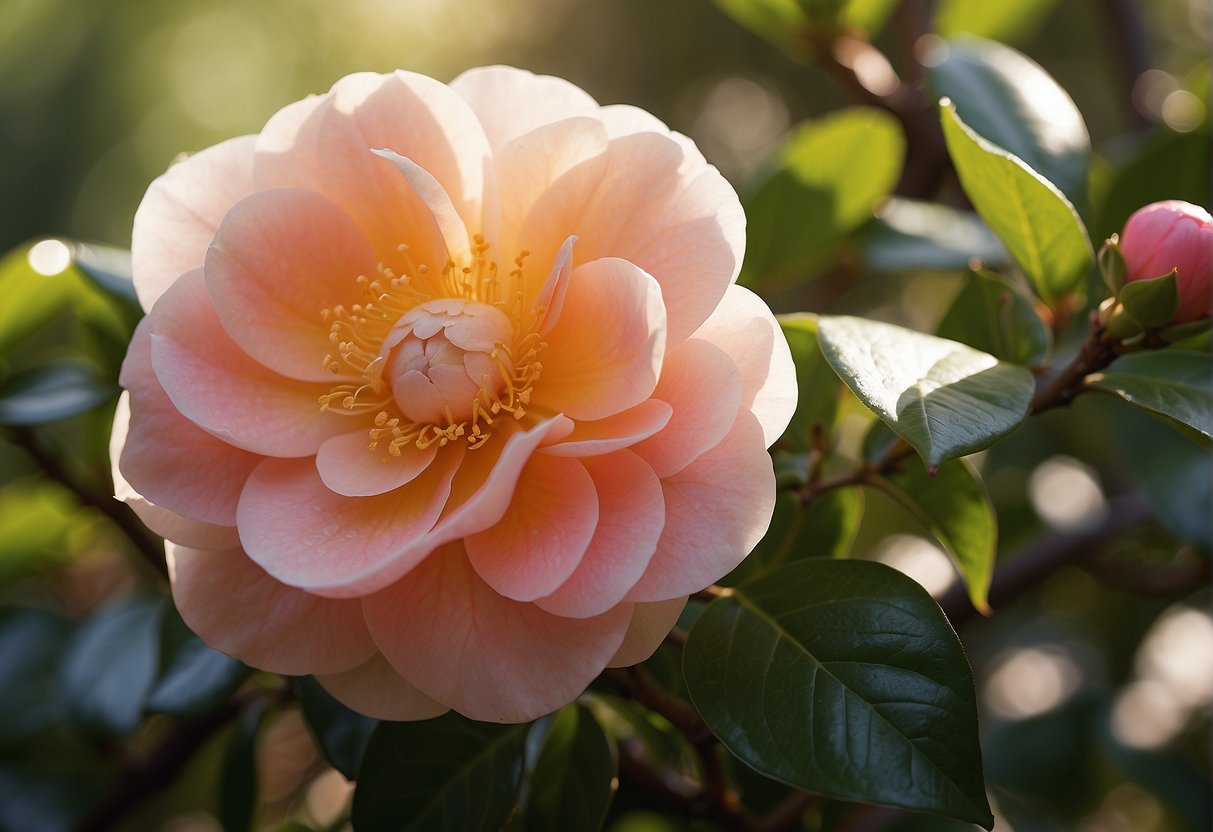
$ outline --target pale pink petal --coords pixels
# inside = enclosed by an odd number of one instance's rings
[[[601,107],[594,116],[604,124],[610,139],[642,132],[654,132],[666,136],[679,144],[683,151],[684,157],[680,170],[684,173],[707,165],[705,158],[691,139],[684,135],[670,130],[666,124],[645,110],[631,105],[619,104]]]
[[[571,576],[550,595],[535,602],[539,607],[558,615],[580,618],[602,614],[620,602],[644,572],[655,550],[664,522],[664,503],[660,481],[649,466],[636,454],[623,450],[609,455],[586,458],[581,461],[592,478],[599,500],[598,525],[584,556]]]
[[[330,390],[329,386],[284,378],[253,360],[230,339],[215,313],[206,289],[201,269],[183,276],[163,295],[150,317],[152,363],[157,377],[175,408],[187,419],[230,445],[263,455],[290,457],[312,455],[327,438],[349,431],[350,423],[340,414],[321,412],[318,397]]]
[[[605,454],[629,447],[657,433],[670,421],[674,409],[665,402],[655,398],[645,400],[636,406],[599,420],[577,422],[572,432],[565,439],[544,448],[544,453],[559,456],[582,457]]]
[[[133,482],[139,495],[150,502],[195,521],[221,526],[234,526],[240,490],[260,457],[229,445],[197,427],[179,413],[165,394],[152,370],[148,319],[144,319],[134,333],[121,373],[121,383],[130,392],[123,397],[130,407],[123,411],[137,440],[123,443],[112,458],[124,479]],[[121,421],[115,416],[115,433]]]
[[[669,404],[674,411],[670,422],[658,433],[634,446],[632,450],[648,462],[659,477],[665,478],[682,469],[705,451],[719,443],[733,425],[741,399],[741,380],[737,367],[723,350],[704,340],[693,338],[684,342],[667,354],[654,397]]]
[[[447,707],[434,701],[404,680],[391,666],[379,652],[362,665],[340,673],[317,675],[316,679],[329,693],[348,707],[364,715],[383,720],[400,721],[412,721],[432,718],[449,711]]]
[[[244,136],[226,141],[193,155],[174,165],[150,185],[135,215],[132,236],[132,268],[135,288],[142,306],[147,312],[169,285],[186,272],[202,267],[207,250],[224,215],[238,201],[254,191],[253,170],[254,136]]]
[[[428,551],[414,551],[433,527],[450,492],[451,480],[463,457],[462,447],[447,447],[425,471],[403,488],[373,497],[344,497],[326,488],[311,459],[295,460],[266,459],[251,475],[242,495],[238,510],[238,522],[242,543],[252,559],[278,580],[329,597],[355,597],[380,589],[403,574]],[[413,552],[412,556],[402,560],[401,552]]]
[[[472,252],[472,241],[464,221],[460,216],[450,196],[438,180],[410,159],[389,149],[380,148],[372,150],[375,154],[391,162],[405,179],[411,189],[429,208],[442,235],[449,258],[457,262],[465,262]]]
[[[771,460],[764,450],[762,428],[750,412],[742,408],[730,433],[715,447],[676,474],[662,481],[666,514],[665,525],[654,556],[641,579],[627,596],[631,601],[658,601],[685,595],[709,585],[733,569],[752,550],[768,528],[775,505],[775,484]]]
[[[608,667],[625,667],[640,663],[646,660],[653,654],[676,623],[687,603],[687,597],[680,597],[663,601],[634,604],[630,625],[623,642],[619,649],[609,662]]]
[[[504,66],[490,66],[468,70],[453,80],[449,85],[468,102],[477,116],[494,150],[501,148],[509,141],[542,125],[579,115],[590,115],[598,109],[596,102],[580,88],[560,78],[536,75],[528,71]]]
[[[797,401],[797,385],[794,366],[788,345],[780,327],[765,302],[747,288],[734,284],[729,287],[721,304],[696,332],[695,337],[710,341],[728,353],[740,371],[742,384],[742,404],[750,409],[761,423],[767,448],[783,433],[793,414]]]
[[[388,661],[405,679],[431,697],[473,719],[497,722],[523,722],[542,716],[573,700],[605,666],[621,643],[631,616],[631,605],[623,604],[596,618],[568,619],[552,615],[532,604],[513,601],[496,593],[476,574],[459,543],[438,550],[396,584],[363,600],[367,624]]]
[[[233,206],[219,228],[205,261],[206,287],[220,321],[231,338],[253,359],[278,373],[301,380],[333,383],[334,375],[326,366],[326,356],[337,352],[329,340],[330,324],[322,313],[337,306],[366,302],[356,278],[376,275],[376,253],[350,217],[336,204],[318,193],[294,188],[260,191]]]
[[[537,454],[528,461],[517,482],[514,499],[504,517],[489,529],[466,537],[464,541],[470,562],[482,578],[498,593],[518,601],[530,601],[549,594],[568,579],[586,551],[599,520],[598,497],[593,479],[579,460]]]
[[[540,290],[535,302],[536,309],[543,309],[543,320],[538,334],[546,336],[556,324],[562,312],[573,267],[573,247],[577,238],[570,236],[562,246],[548,278]]]
[[[319,449],[316,459],[316,467],[325,486],[339,495],[350,497],[375,496],[398,488],[412,481],[428,467],[440,448],[436,442],[423,450],[410,443],[402,448],[399,456],[391,456],[383,445],[370,451],[369,428],[328,439]]]
[[[654,279],[625,260],[606,259],[580,265],[572,274],[561,318],[546,338],[549,347],[542,356],[543,373],[532,394],[535,403],[576,420],[605,418],[638,404],[651,396],[660,372],[665,343],[665,313],[660,290]]]
[[[221,551],[197,550],[169,543],[166,548],[174,601],[186,624],[210,646],[260,669],[287,675],[340,672],[361,665],[377,652],[369,635],[359,602],[325,599],[279,583],[259,568],[240,549]]]

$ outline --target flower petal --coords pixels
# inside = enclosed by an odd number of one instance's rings
[[[666,514],[665,525],[654,556],[642,577],[626,597],[633,601],[656,601],[687,595],[709,585],[733,569],[755,546],[769,526],[775,503],[775,481],[770,457],[765,454],[761,426],[749,411],[741,409],[729,434],[717,445],[676,474],[662,481]]]
[[[544,448],[543,452],[556,456],[585,457],[610,453],[634,445],[661,430],[670,420],[673,410],[669,404],[656,398],[648,399],[633,407],[599,420],[579,421],[567,438]]]
[[[210,646],[265,671],[290,675],[340,672],[360,665],[376,653],[358,602],[326,599],[287,586],[271,578],[238,549],[222,551],[197,550],[170,543],[166,545],[174,601],[186,624]]]
[[[433,718],[449,711],[447,707],[434,701],[404,680],[377,651],[367,662],[349,670],[334,674],[317,675],[316,679],[330,694],[348,707],[364,715],[383,720],[410,721]]]
[[[721,304],[695,333],[695,337],[710,341],[728,353],[740,371],[742,384],[742,404],[750,409],[762,424],[766,447],[770,446],[786,429],[797,404],[797,385],[794,365],[786,339],[767,305],[749,289],[735,284],[729,287]]]
[[[466,537],[464,541],[469,560],[480,576],[498,593],[518,601],[530,601],[549,594],[567,580],[581,560],[592,537],[599,519],[598,498],[592,477],[578,460],[537,454],[531,457],[518,480],[513,501],[503,518],[489,529]]]
[[[543,375],[533,390],[535,403],[576,420],[606,418],[650,398],[660,373],[665,344],[665,314],[659,286],[649,275],[627,261],[610,258],[581,265],[573,271],[560,319],[546,337],[548,348],[543,356]]]
[[[362,602],[369,628],[387,659],[405,679],[434,699],[473,719],[498,722],[524,722],[548,713],[574,699],[603,668],[620,645],[631,616],[630,605],[622,604],[596,618],[566,619],[547,613],[533,604],[515,602],[496,593],[475,573],[460,544],[452,544],[434,553],[399,582]]]
[[[656,650],[677,622],[687,602],[687,597],[678,597],[663,601],[634,604],[631,621],[623,642],[619,649],[609,662],[608,667],[625,667],[640,663],[648,659]]]
[[[136,292],[145,311],[149,311],[157,299],[181,274],[202,267],[207,250],[224,215],[237,202],[255,190],[253,175],[254,136],[244,136],[226,141],[198,153],[171,167],[150,185],[135,215],[132,236],[132,268]]]
[[[404,178],[412,190],[428,207],[442,235],[448,257],[457,262],[464,262],[472,253],[472,241],[467,228],[449,195],[438,180],[410,159],[386,148],[378,148],[371,151],[392,163]]]
[[[187,419],[230,445],[263,455],[288,457],[312,455],[327,438],[348,431],[349,424],[341,415],[321,412],[317,398],[329,390],[329,386],[286,379],[254,361],[230,339],[215,313],[206,289],[201,269],[183,276],[165,293],[150,316],[152,367],[173,405]]]
[[[376,275],[376,253],[350,217],[330,199],[311,191],[289,188],[258,192],[233,206],[220,226],[206,258],[205,277],[207,290],[222,326],[241,349],[265,367],[295,379],[333,383],[334,375],[326,366],[326,356],[336,351],[329,340],[330,324],[321,316],[324,309],[364,302],[356,278]]]
[[[493,149],[497,150],[514,138],[545,124],[574,116],[591,114],[598,109],[597,103],[583,90],[560,78],[536,75],[528,71],[505,66],[489,66],[467,70],[448,85],[465,99],[476,114]]]
[[[536,601],[538,606],[557,615],[580,618],[602,614],[620,602],[644,572],[655,551],[664,522],[664,501],[660,482],[649,465],[633,452],[623,450],[612,454],[587,458],[581,461],[591,476],[598,496],[598,523],[584,556],[570,577],[551,594]]]
[[[331,438],[321,445],[316,458],[316,467],[325,486],[339,495],[350,497],[374,496],[397,489],[414,480],[432,463],[439,449],[436,442],[423,450],[410,443],[402,448],[399,456],[393,457],[381,449],[369,450],[369,428]]]

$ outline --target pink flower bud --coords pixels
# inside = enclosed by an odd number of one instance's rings
[[[1126,222],[1120,243],[1129,281],[1157,277],[1176,270],[1179,296],[1179,306],[1174,322],[1179,323],[1197,320],[1213,314],[1213,296],[1210,291],[1213,280],[1213,217],[1202,207],[1178,200],[1168,200],[1150,204],[1136,211]]]

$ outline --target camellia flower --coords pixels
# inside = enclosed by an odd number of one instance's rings
[[[136,214],[133,243],[136,289],[148,314],[130,344],[112,445],[118,494],[166,539],[174,598],[186,622],[213,647],[273,673],[310,674],[356,711],[387,719],[426,719],[450,708],[480,720],[527,721],[569,702],[604,668],[645,660],[672,626],[690,594],[728,573],[766,532],[776,495],[768,446],[786,426],[796,399],[789,347],[765,304],[734,282],[744,251],[744,217],[734,191],[688,140],[635,107],[602,106],[565,81],[499,67],[469,71],[447,86],[414,73],[357,74],[274,115],[259,135],[233,139],[184,160],[153,183]]]
[[[1174,322],[1181,323],[1209,317],[1213,309],[1213,217],[1205,208],[1179,200],[1168,200],[1150,204],[1136,211],[1126,222],[1120,241],[1120,250],[1125,262],[1127,281],[1159,277],[1175,270],[1179,304]]]

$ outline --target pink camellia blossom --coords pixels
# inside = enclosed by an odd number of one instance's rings
[[[1147,279],[1162,276],[1175,270],[1179,297],[1179,307],[1174,322],[1181,323],[1209,317],[1213,309],[1213,218],[1205,208],[1179,200],[1168,200],[1150,204],[1136,211],[1126,222],[1120,241],[1120,249],[1125,261],[1127,280]]]
[[[213,647],[273,673],[312,675],[355,710],[386,719],[422,719],[453,709],[473,718],[504,722],[530,720],[573,700],[604,667],[633,664],[650,656],[693,593],[729,572],[767,529],[776,496],[768,447],[789,421],[797,395],[789,349],[769,309],[735,282],[744,250],[744,216],[734,191],[688,140],[632,106],[601,106],[566,81],[497,66],[469,71],[448,86],[414,73],[358,74],[277,113],[258,135],[233,139],[186,159],[151,184],[134,221],[135,286],[148,315],[136,331],[125,365],[112,445],[117,493],[166,539],[174,598],[186,622]]]

